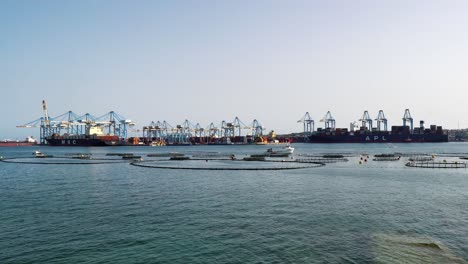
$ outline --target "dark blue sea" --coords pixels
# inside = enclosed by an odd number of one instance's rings
[[[6,158],[17,157],[16,161],[24,163],[0,163],[0,263],[468,263],[468,169],[430,169],[406,167],[407,153],[434,155],[437,160],[464,162],[459,157],[468,156],[468,143],[421,144],[293,144],[296,159],[325,153],[346,154],[348,161],[329,163],[321,167],[286,170],[184,170],[137,167],[123,161],[117,156],[106,156],[107,153],[130,152],[141,156],[147,163],[147,154],[177,152],[199,157],[203,160],[167,161],[163,156],[148,164],[159,164],[169,167],[212,168],[284,168],[292,165],[280,162],[265,164],[214,159],[232,154],[240,157],[265,151],[270,146],[224,146],[68,148],[48,146],[0,148],[0,156]],[[103,164],[30,164],[29,162],[50,163],[50,161],[84,163],[93,161],[68,159],[75,152],[90,153],[95,161],[110,161]],[[399,161],[372,161],[373,154],[396,153],[403,155]],[[36,150],[55,156],[51,159],[34,159],[32,153]]]

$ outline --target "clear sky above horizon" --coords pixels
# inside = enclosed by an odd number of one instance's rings
[[[400,125],[405,108],[410,108],[416,123],[421,119],[447,128],[468,127],[466,100],[468,93],[468,1],[197,1],[57,1],[42,1],[2,0],[0,4],[0,81],[3,119],[0,128],[0,138],[21,138],[39,131],[15,128],[42,115],[41,100],[46,99],[51,117],[71,110],[81,115],[88,112],[98,116],[112,110],[137,122],[137,129],[154,120],[167,120],[171,125],[181,124],[186,118],[205,127],[211,122],[232,121],[236,115],[247,125],[257,118],[267,129],[282,133],[301,131],[302,126],[296,122],[308,111],[317,123],[329,109],[337,121],[337,127],[348,127],[350,122],[358,120],[367,109],[374,119],[379,109],[383,109],[391,125]]]

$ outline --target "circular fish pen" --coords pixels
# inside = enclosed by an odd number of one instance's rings
[[[444,161],[446,162],[437,162],[433,161],[431,162],[409,162],[405,164],[407,167],[426,168],[433,168],[433,169],[437,168],[448,169],[467,168],[467,164],[465,162],[449,161],[451,162]]]
[[[330,163],[347,162],[349,161],[347,157],[351,157],[351,155],[346,154],[333,153],[329,154],[300,154],[297,156],[301,158],[296,158],[295,161],[301,163],[315,162],[322,163]]]
[[[167,153],[155,153],[147,154],[147,157],[170,157],[185,156],[185,154],[176,152],[171,152]]]
[[[107,153],[106,156],[128,156],[133,155],[133,153]]]
[[[309,162],[305,163],[293,161],[274,161],[270,160],[258,161],[234,160],[222,160],[218,159],[214,160],[196,159],[192,159],[188,160],[152,160],[131,162],[130,165],[146,168],[159,169],[186,170],[213,170],[246,171],[288,170],[315,168],[325,166],[325,163],[313,162]]]
[[[434,159],[434,157],[432,156],[414,156],[409,158],[409,161],[420,162],[426,162],[433,161]]]
[[[400,156],[396,156],[393,154],[376,154],[372,160],[375,161],[398,161],[402,158]]]
[[[235,154],[231,153],[213,152],[194,151],[190,151],[192,152],[186,152],[185,155],[188,155],[194,158],[225,158],[230,157]]]
[[[407,153],[395,152],[394,155],[403,157],[407,157],[424,156],[430,156],[430,154],[426,153],[409,152]]]
[[[317,162],[318,163],[335,163],[342,162],[346,162],[350,161],[346,158],[329,158],[317,157],[315,158],[309,158],[297,159],[294,161],[301,163]]]

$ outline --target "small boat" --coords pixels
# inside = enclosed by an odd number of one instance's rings
[[[294,152],[294,148],[289,145],[286,146],[279,149],[277,149],[269,148],[264,154],[265,156],[274,157],[286,157],[293,153]]]
[[[34,154],[36,158],[49,158],[53,157],[52,155],[48,155],[44,154],[41,152],[37,150],[34,152],[33,151],[33,156]]]

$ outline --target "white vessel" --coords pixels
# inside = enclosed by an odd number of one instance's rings
[[[35,150],[37,151],[33,152],[33,156],[34,154],[36,158],[42,158],[46,156],[41,152],[39,150]]]
[[[294,152],[294,148],[289,145],[283,147],[278,149],[277,147],[276,149],[272,148],[268,149],[265,153],[266,156],[275,157],[279,157],[288,156]]]

